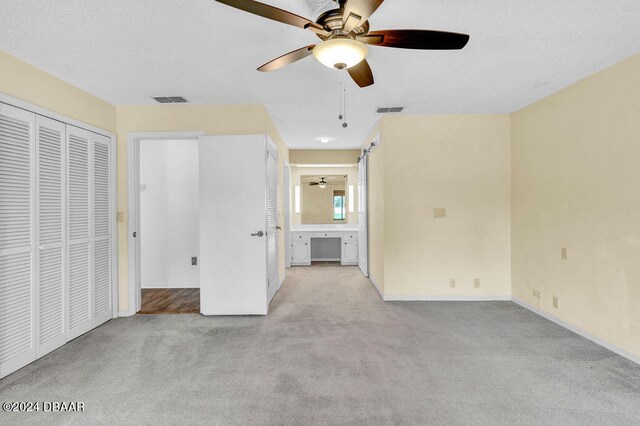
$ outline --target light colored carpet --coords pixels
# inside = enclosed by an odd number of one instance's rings
[[[324,267],[292,268],[281,291],[275,297],[268,317],[205,317],[197,315],[144,315],[113,320],[0,381],[0,401],[84,401],[85,413],[0,413],[0,424],[60,423],[65,424],[296,424],[470,424],[505,425],[638,424],[640,420],[640,367],[510,302],[422,302],[384,303],[356,267]]]

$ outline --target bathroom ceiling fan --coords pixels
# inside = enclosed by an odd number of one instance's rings
[[[366,59],[369,52],[368,45],[397,48],[427,50],[460,50],[468,43],[469,36],[465,34],[428,30],[405,29],[370,31],[368,19],[377,10],[384,0],[335,0],[337,8],[323,13],[315,22],[292,13],[266,4],[251,0],[216,0],[219,2],[250,13],[314,32],[322,41],[318,44],[312,44],[285,54],[259,67],[258,71],[268,72],[276,70],[313,54],[319,62],[328,67],[338,69],[346,69],[358,86],[367,87],[374,83],[373,73]]]
[[[325,178],[319,178],[321,179],[317,182],[311,182],[310,181],[309,186],[318,186],[323,189],[326,188],[327,184]]]

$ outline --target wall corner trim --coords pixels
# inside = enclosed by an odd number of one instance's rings
[[[566,329],[624,358],[636,364],[640,365],[640,357],[633,354],[589,333],[550,314],[516,297],[512,297],[511,300],[516,304],[552,322],[557,324]]]
[[[373,276],[369,275],[369,279],[372,284],[377,291],[383,301],[385,301],[385,297],[380,287]]]

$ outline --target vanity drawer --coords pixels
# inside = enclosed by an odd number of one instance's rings
[[[345,240],[357,240],[358,238],[358,233],[344,233],[342,237]]]
[[[311,233],[307,232],[292,232],[291,235],[291,239],[292,241],[309,240]]]
[[[314,238],[339,238],[342,236],[341,233],[337,232],[314,232],[313,235]]]

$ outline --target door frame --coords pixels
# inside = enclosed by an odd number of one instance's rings
[[[140,239],[137,234],[140,230],[140,187],[139,183],[140,177],[140,140],[172,140],[176,139],[191,140],[198,140],[198,137],[206,135],[204,131],[176,131],[174,132],[133,132],[127,133],[127,193],[128,200],[127,204],[128,212],[127,238],[128,258],[128,288],[127,292],[128,304],[127,310],[120,310],[119,316],[133,316],[141,309],[141,264]]]

